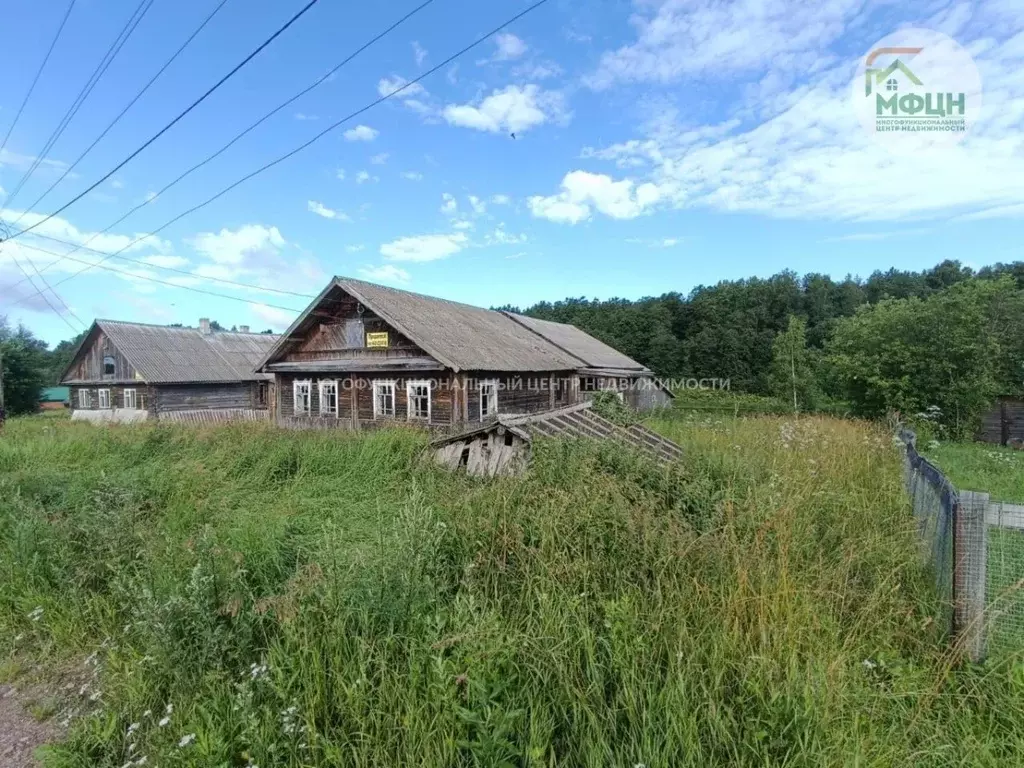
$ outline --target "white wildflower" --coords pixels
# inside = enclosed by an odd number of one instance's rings
[[[184,736],[179,740],[178,745],[179,748],[183,748],[188,746],[194,742],[196,738],[196,734],[192,733]]]
[[[34,622],[38,622],[42,618],[44,611],[41,606],[38,606],[26,616]]]
[[[162,728],[162,727],[166,727],[170,722],[171,721],[170,717],[165,716],[158,722],[158,726]]]
[[[140,722],[134,722],[129,725],[127,730],[127,734],[130,735],[134,733],[140,726]]]

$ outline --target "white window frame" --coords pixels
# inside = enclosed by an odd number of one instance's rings
[[[312,389],[312,381],[307,379],[305,380],[293,380],[293,414],[297,416],[309,416],[311,413]],[[300,410],[299,403],[299,392],[300,388],[305,388],[305,407]]]
[[[396,390],[396,382],[393,380],[373,380],[373,406],[374,418],[394,418],[397,413]],[[384,387],[390,387],[391,406],[390,413],[383,411],[380,406],[380,401]]]
[[[498,397],[499,383],[497,379],[489,379],[480,381],[479,386],[479,413],[481,422],[490,417],[497,415],[498,411]],[[487,401],[487,412],[485,415],[485,397]],[[489,396],[487,393],[488,389],[491,390]]]
[[[339,407],[340,399],[337,379],[322,379],[318,381],[319,395],[319,412],[321,416],[330,416],[339,417]],[[329,409],[325,407],[325,389],[333,388],[334,403],[333,410]]]
[[[125,409],[134,410],[138,409],[137,394],[137,390],[133,388],[127,388],[123,390],[124,406]]]
[[[425,421],[430,422],[432,417],[432,389],[430,380],[415,380],[413,381],[408,381],[406,386],[407,398],[407,420],[412,421]],[[413,390],[419,387],[426,387],[426,416],[415,416],[413,407],[414,399]]]
[[[78,405],[79,409],[92,409],[92,402],[91,391],[87,389],[81,389],[78,393]]]
[[[102,388],[98,390],[98,405],[99,409],[112,409],[111,396],[111,390],[106,388]]]

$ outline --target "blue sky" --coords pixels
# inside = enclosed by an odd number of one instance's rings
[[[398,96],[366,112],[299,154],[123,254],[137,261],[108,260],[120,274],[94,267],[55,288],[76,316],[195,324],[200,316],[281,331],[306,303],[301,297],[216,284],[211,277],[315,295],[333,273],[373,280],[480,305],[517,304],[575,296],[634,298],[780,270],[866,275],[878,267],[923,268],[950,257],[975,265],[1018,259],[1024,192],[1024,10],[1016,1],[877,3],[829,0],[796,8],[783,0],[615,0],[587,4],[554,0]],[[36,223],[100,177],[205,90],[305,3],[299,0],[230,0],[146,94],[63,182],[30,212],[25,210],[103,129],[214,7],[214,0],[157,0],[37,172],[1,212],[7,222]],[[103,186],[33,232],[83,243],[416,6],[415,2],[361,4],[322,0],[248,67]],[[528,5],[520,1],[438,0],[208,165],[89,245],[102,251],[116,250],[403,82],[419,75]],[[965,141],[940,153],[892,155],[862,130],[848,100],[859,59],[881,38],[907,25],[939,30],[970,51],[984,81],[984,114]],[[134,8],[137,0],[78,0],[51,60],[0,158],[0,183],[6,199]],[[8,4],[3,79],[0,130],[6,131],[66,7],[62,2]],[[0,248],[0,311],[52,343],[73,334],[13,263],[45,265],[68,246],[27,235]],[[240,303],[155,283],[149,277],[278,306]],[[51,284],[67,279],[84,265],[67,260],[44,271]],[[76,329],[81,326],[51,294],[50,300]],[[70,256],[94,262],[102,257],[83,249]]]

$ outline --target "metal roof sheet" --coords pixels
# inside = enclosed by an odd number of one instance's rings
[[[147,383],[181,383],[264,380],[269,376],[254,373],[254,367],[276,343],[279,337],[272,334],[244,333],[225,331],[213,331],[207,334],[195,328],[162,326],[97,319],[96,323]]]
[[[610,369],[627,369],[635,371],[647,371],[646,367],[610,346],[570,324],[559,323],[507,312],[507,316],[546,339],[564,351],[582,360],[588,367]]]

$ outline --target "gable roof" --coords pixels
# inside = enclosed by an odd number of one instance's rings
[[[254,373],[254,367],[279,339],[278,335],[224,331],[216,331],[206,334],[195,328],[162,326],[107,320],[96,320],[62,375],[62,382],[77,361],[80,352],[88,347],[96,329],[100,329],[147,383],[183,383],[249,381],[267,379],[265,375]]]
[[[339,289],[349,294],[438,361],[453,370],[508,371],[545,371],[578,369],[582,361],[501,312],[343,277],[336,277],[297,319],[257,366],[260,370],[278,356],[307,329],[317,308],[333,289]]]
[[[581,330],[573,325],[538,319],[513,313],[505,312],[507,316],[546,339],[559,348],[579,359],[588,367],[594,368],[631,370],[640,373],[649,372],[645,366]]]

